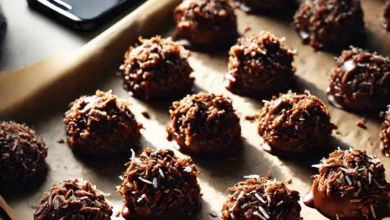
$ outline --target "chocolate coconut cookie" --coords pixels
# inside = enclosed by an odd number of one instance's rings
[[[185,50],[184,47],[177,43],[173,42],[170,38],[164,39],[159,36],[148,39],[139,38],[140,45],[131,48],[126,52],[124,64],[120,66],[120,68],[124,81],[124,88],[130,92],[135,97],[146,100],[150,100],[169,99],[169,98],[184,95],[191,91],[193,83],[193,79],[190,75],[193,70],[190,66],[187,59],[189,55],[189,51]]]
[[[383,110],[389,102],[390,98],[390,62],[389,58],[378,55],[374,53],[370,53],[360,49],[352,48],[351,50],[343,51],[342,55],[338,58],[336,68],[333,69],[331,76],[331,82],[328,89],[328,99],[330,103],[337,107],[350,111],[364,113],[368,113],[374,110]]]
[[[381,213],[382,209],[387,207],[389,190],[389,185],[386,181],[385,176],[385,169],[380,160],[372,156],[366,154],[366,150],[355,150],[351,149],[345,151],[341,150],[337,150],[329,155],[327,159],[322,159],[321,164],[314,165],[312,166],[319,169],[319,174],[312,176],[314,182],[309,193],[304,198],[304,203],[308,206],[316,209],[328,218],[333,219],[382,219]]]
[[[177,24],[176,28],[175,37],[177,39],[183,39],[188,41],[190,47],[194,49],[206,49],[223,47],[232,44],[238,35],[236,17],[234,9],[229,0],[184,0],[181,4],[177,6],[174,12],[174,18]]]
[[[66,126],[67,142],[69,146],[74,152],[86,155],[96,155],[103,156],[123,152],[129,152],[130,148],[134,147],[134,143],[139,136],[139,131],[142,125],[138,123],[130,109],[130,103],[111,94],[111,91],[106,93],[98,90],[94,96],[83,96],[73,102],[69,106],[70,110],[66,112],[64,121]]]
[[[382,150],[383,154],[387,157],[390,157],[390,105],[389,105],[387,113],[384,120],[382,130],[380,134],[380,136],[382,143]]]
[[[171,120],[167,127],[167,131],[171,139],[175,140],[181,152],[192,154],[212,154],[223,153],[233,146],[231,146],[233,141],[239,139],[241,134],[241,129],[238,116],[236,115],[232,105],[232,101],[230,98],[219,95],[201,93],[196,95],[188,96],[180,101],[174,102],[170,110],[170,114]]]
[[[364,15],[361,7],[360,0],[306,0],[301,6],[299,10],[294,17],[293,25],[304,44],[308,44],[317,50],[322,50],[339,51],[352,45],[357,46],[361,44],[365,37],[364,30],[364,23],[363,19]]]
[[[294,3],[295,0],[234,0],[235,4],[244,11],[248,12],[252,12],[256,13],[261,12],[265,12],[265,13],[270,11],[274,12],[282,10],[285,11],[285,9],[291,7]]]
[[[390,1],[387,1],[385,6],[384,8],[382,22],[382,27],[386,29],[388,31],[390,31]]]
[[[259,123],[258,132],[263,138],[265,142],[263,147],[265,151],[270,151],[273,153],[283,153],[291,152],[295,153],[307,151],[324,145],[330,137],[332,130],[336,127],[330,121],[330,116],[326,106],[318,97],[307,94],[297,94],[289,92],[289,93],[280,95],[280,97],[275,97],[270,101],[265,103],[258,117]]]
[[[125,199],[125,204],[122,210],[122,216],[127,219],[181,219],[191,215],[201,209],[200,196],[201,198],[200,187],[197,180],[198,172],[197,167],[193,164],[191,159],[182,159],[176,156],[172,150],[159,150],[155,152],[148,147],[139,157],[132,156],[131,161],[126,164],[127,169],[123,175],[123,181],[117,190]]]
[[[228,69],[229,71],[225,77],[225,84],[226,88],[234,93],[246,95],[265,96],[273,93],[277,93],[288,88],[292,80],[295,70],[292,64],[294,58],[295,52],[289,49],[284,45],[283,41],[268,32],[261,32],[261,33],[242,38],[239,39],[236,45],[231,48],[229,53],[230,55]]]
[[[111,220],[112,208],[107,202],[103,193],[96,189],[96,186],[92,185],[92,183],[88,181],[84,182],[74,178],[74,180],[64,180],[62,183],[55,185],[49,190],[44,193],[40,203],[36,208],[34,212],[34,220],[55,220],[59,219],[63,220],[72,219],[88,219]]]
[[[39,135],[35,131],[24,125],[13,122],[0,122],[0,185],[12,181],[23,181],[36,175],[40,171],[41,171],[45,164],[45,159],[47,156],[47,149],[45,144]]]
[[[272,181],[267,178],[262,177],[252,178],[238,183],[234,186],[228,189],[229,195],[226,202],[223,204],[222,211],[222,220],[262,220],[266,219],[275,220],[303,220],[300,216],[301,207],[298,202],[299,200],[299,192],[294,190],[289,190],[285,184],[274,180]]]

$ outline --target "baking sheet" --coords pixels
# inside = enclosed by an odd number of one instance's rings
[[[110,91],[122,98],[129,99],[133,104],[133,111],[145,128],[141,133],[140,148],[135,150],[139,154],[145,147],[174,149],[173,144],[167,141],[165,127],[169,120],[168,108],[171,102],[150,103],[134,99],[122,88],[122,79],[115,75],[127,47],[109,47],[99,54],[114,57],[106,66],[110,71],[103,68],[99,72],[100,63],[96,62],[97,67],[78,65],[70,65],[77,70],[61,89],[67,93],[58,90],[54,97],[39,103],[40,107],[28,112],[0,115],[0,120],[11,119],[27,123],[41,134],[49,149],[47,160],[48,168],[46,176],[25,189],[22,193],[4,195],[5,199],[16,212],[20,219],[31,219],[34,206],[38,204],[43,193],[54,184],[69,178],[82,178],[91,180],[99,189],[112,195],[110,200],[114,208],[113,219],[122,219],[114,215],[122,208],[123,198],[116,193],[115,187],[121,183],[119,177],[125,169],[124,164],[129,158],[117,158],[106,161],[87,161],[74,155],[66,145],[57,142],[65,137],[63,118],[68,103],[81,95],[92,95],[96,89]],[[209,54],[193,52],[189,62],[194,69],[195,83],[195,92],[212,92],[226,95],[232,98],[234,107],[241,116],[242,140],[238,150],[231,153],[229,157],[220,159],[194,158],[194,162],[198,165],[200,172],[199,179],[203,194],[203,210],[191,219],[215,219],[209,213],[217,214],[220,219],[220,210],[227,195],[226,189],[242,179],[244,175],[253,174],[267,175],[270,171],[276,179],[282,181],[292,178],[292,184],[287,187],[300,191],[301,197],[308,191],[311,184],[310,176],[317,171],[309,166],[317,162],[324,154],[314,155],[298,160],[281,159],[265,152],[260,147],[263,139],[257,134],[257,123],[245,120],[243,116],[256,114],[262,106],[262,100],[240,97],[225,90],[222,82],[227,69],[228,55],[226,50]],[[248,27],[252,28],[247,34],[254,33],[264,30],[269,31],[280,37],[286,36],[286,45],[297,50],[298,54],[295,58],[295,65],[297,69],[293,91],[301,92],[306,89],[326,101],[326,90],[331,68],[335,65],[334,54],[323,52],[314,52],[311,47],[303,45],[291,26],[289,20],[282,20],[266,16],[250,15],[238,10],[237,11],[240,34]],[[355,123],[361,116],[345,112],[328,105],[333,122],[339,127],[333,135],[329,145],[334,148],[340,146],[344,148],[350,146],[360,149],[367,149],[368,153],[377,155],[384,163],[390,177],[390,158],[385,158],[380,154],[379,143],[380,120],[367,118],[367,129],[358,128]],[[390,55],[389,35],[378,25],[384,0],[362,0],[369,41],[367,49],[386,55]],[[133,33],[140,33],[146,37],[158,34],[168,36],[173,32],[172,15],[159,17],[166,31],[143,34],[145,29],[150,27],[153,19],[141,16],[137,20],[137,28]],[[315,210],[309,208],[302,204],[302,215],[304,219],[326,219]],[[78,55],[85,58],[97,56],[92,44],[91,48]],[[84,74],[82,79],[77,77],[79,72],[87,73],[92,72],[100,76],[96,81],[93,74]],[[169,12],[173,10],[173,4],[165,4],[163,10]],[[135,42],[136,36],[121,44],[130,46]],[[151,118],[147,119],[140,113],[145,110],[150,114]],[[31,100],[42,100],[42,96],[38,92]],[[143,8],[146,15],[152,16],[148,8]],[[55,77],[56,86],[64,82]],[[118,39],[113,37],[105,41],[113,41]],[[176,150],[177,155],[185,156]],[[163,0],[167,2],[180,2]],[[16,103],[18,110],[20,105]],[[98,39],[95,43],[100,44]]]

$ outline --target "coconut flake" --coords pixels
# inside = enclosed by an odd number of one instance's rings
[[[157,178],[154,178],[153,181],[153,186],[154,188],[158,188],[158,185]]]
[[[192,172],[192,168],[189,166],[188,166],[184,168],[184,171],[187,172]]]
[[[253,215],[254,215],[262,219],[262,220],[266,220],[267,219],[263,217],[259,212],[255,211],[254,213],[253,211]]]
[[[163,171],[162,172],[161,168],[158,169],[159,171],[160,176],[164,178],[165,177]]]
[[[247,175],[243,177],[246,179],[252,179],[259,178],[259,175]]]
[[[381,188],[382,189],[386,187],[381,185],[375,180],[377,179],[373,179],[374,183],[379,187],[377,188]]]
[[[352,185],[352,182],[350,178],[348,177],[350,176],[345,175],[345,179],[346,179],[349,185]]]
[[[279,205],[283,204],[284,201],[281,201],[277,203],[276,206],[281,206]]]
[[[373,217],[375,218],[373,219],[376,219],[376,215],[375,210],[372,204],[371,203],[370,208],[371,212]]]
[[[370,172],[368,172],[368,180],[370,186],[371,184],[372,177]]]
[[[125,178],[121,175],[120,174],[119,178],[122,182],[124,179]]]
[[[152,182],[141,177],[139,177],[137,178],[144,182],[148,184],[153,185],[153,183]]]
[[[130,160],[133,161],[135,157],[135,153],[133,149],[130,149],[132,155],[131,156]]]
[[[271,218],[270,217],[266,211],[262,206],[260,206],[258,207],[260,211],[266,218],[267,219]]]
[[[257,193],[255,193],[255,197],[259,200],[264,204],[266,204],[266,201]]]
[[[318,168],[322,167],[322,164],[314,164],[310,167],[314,168]]]

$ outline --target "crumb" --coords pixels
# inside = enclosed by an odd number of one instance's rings
[[[272,179],[273,175],[272,177],[272,173],[268,173],[267,177],[268,179]]]
[[[245,118],[245,120],[252,121],[256,119],[256,115],[246,115]]]
[[[364,118],[360,118],[356,123],[356,125],[364,129],[366,129],[367,128],[365,124],[366,123],[366,119]]]
[[[141,113],[145,118],[150,119],[150,116],[148,112],[146,111],[142,111]]]
[[[211,217],[216,218],[218,217],[218,215],[213,213],[208,213]]]
[[[65,140],[63,139],[59,139],[57,142],[61,144],[65,143]]]
[[[115,217],[120,217],[120,213],[121,215],[120,211],[116,211],[118,212],[115,214]]]
[[[341,135],[341,132],[337,130],[336,129],[336,134],[339,135]]]
[[[244,31],[244,33],[247,33],[253,29],[249,26],[247,26]]]
[[[288,179],[284,182],[287,184],[291,184],[292,182],[292,178]]]

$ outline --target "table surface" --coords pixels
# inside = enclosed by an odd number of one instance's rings
[[[74,51],[82,46],[105,30],[120,19],[132,11],[137,5],[120,14],[104,25],[96,30],[91,32],[79,32],[72,30],[65,26],[36,11],[29,8],[26,0],[0,0],[0,4],[6,17],[8,26],[3,40],[0,43],[0,71],[15,70],[33,64],[46,57],[52,55]]]

